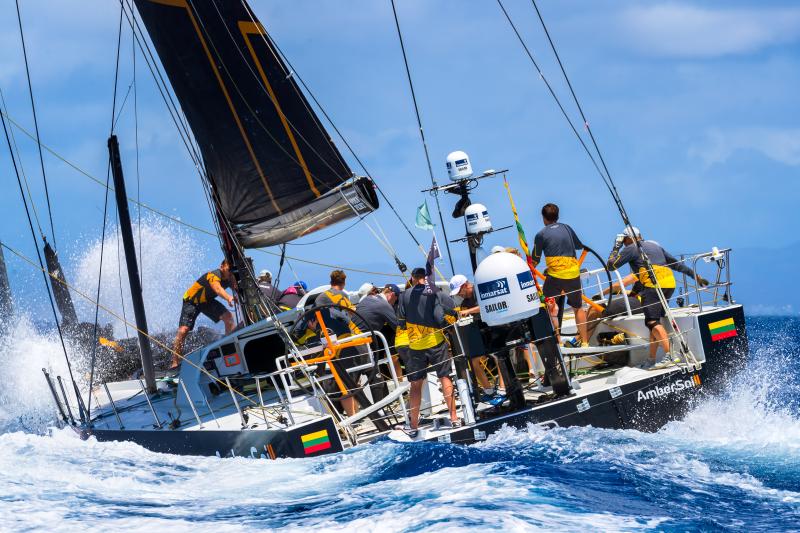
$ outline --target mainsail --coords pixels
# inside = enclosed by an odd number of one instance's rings
[[[266,246],[288,241],[348,218],[369,213],[379,206],[372,181],[367,178],[356,178],[331,140],[281,58],[272,40],[244,0],[134,0],[202,153],[206,170],[221,212],[232,226],[237,239],[246,247]]]

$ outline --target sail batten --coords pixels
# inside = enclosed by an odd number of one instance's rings
[[[269,232],[276,226],[270,222],[287,217],[298,222],[296,235],[282,231],[280,235],[256,235],[258,242],[285,242],[314,230],[319,224],[303,226],[297,213],[318,210],[331,205],[330,199],[345,190],[365,192],[364,184],[355,188],[352,173],[280,57],[270,36],[245,2],[218,0],[134,0],[202,153],[208,176],[221,212],[227,218],[238,237],[247,234],[244,245],[254,237],[254,226]],[[336,215],[313,218],[336,221],[364,214],[377,208],[375,193],[364,196],[366,212],[336,210]]]

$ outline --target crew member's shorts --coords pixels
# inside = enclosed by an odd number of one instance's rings
[[[616,296],[612,300],[611,304],[605,308],[602,314],[602,318],[611,318],[626,315],[627,313],[627,306],[626,308],[624,297],[620,296]],[[639,314],[643,313],[642,305],[638,298],[629,296],[627,296],[628,301],[632,314]]]
[[[645,322],[649,321],[658,320],[665,316],[665,311],[661,303],[655,288],[645,287],[640,291],[641,302],[644,314]],[[670,288],[666,289],[662,289],[665,298],[668,302],[674,292],[674,288]]]
[[[543,288],[543,293],[545,297],[552,297],[556,298],[563,293],[566,295],[566,300],[569,306],[575,309],[582,308],[582,287],[580,277],[568,279],[564,279],[548,276],[545,280]]]
[[[396,348],[398,357],[404,366],[408,366],[409,354],[409,347],[406,345],[402,346],[397,346]]]
[[[435,371],[438,378],[447,377],[450,373],[448,346],[446,342],[443,342],[434,347],[422,350],[409,349],[409,357],[406,366],[406,371],[407,377],[410,382],[418,381],[424,379],[428,372]]]
[[[215,323],[219,322],[227,310],[218,300],[213,299],[206,302],[196,304],[185,300],[183,302],[179,323],[179,327],[188,327],[190,330],[194,328],[195,322],[199,314],[202,313],[211,319]]]
[[[481,356],[486,355],[487,351],[478,324],[474,323],[458,327],[458,332],[466,357],[470,359]]]

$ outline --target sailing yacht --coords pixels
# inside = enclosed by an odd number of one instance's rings
[[[587,425],[653,431],[684,414],[696,399],[720,386],[748,355],[744,308],[732,300],[729,249],[715,250],[683,258],[695,271],[706,268],[713,283],[701,289],[683,279],[681,304],[669,311],[669,326],[681,362],[655,371],[642,368],[647,357],[649,332],[641,316],[631,310],[599,323],[588,348],[562,348],[552,322],[530,283],[519,281],[519,289],[491,293],[498,298],[487,311],[515,308],[512,320],[493,322],[487,335],[506,388],[506,400],[487,404],[473,385],[459,336],[459,323],[445,329],[454,355],[452,364],[457,386],[457,412],[464,425],[453,428],[435,374],[424,380],[421,429],[413,438],[399,428],[409,423],[408,384],[397,372],[395,351],[386,332],[369,330],[338,337],[325,325],[324,310],[314,304],[314,294],[308,295],[293,309],[283,311],[261,298],[247,249],[282,244],[351,218],[364,216],[380,208],[379,185],[368,176],[355,175],[331,139],[270,36],[245,1],[189,0],[135,0],[136,6],[191,131],[193,155],[203,171],[203,182],[214,209],[222,247],[235,275],[245,323],[238,330],[184,356],[178,377],[157,378],[147,353],[148,333],[137,312],[144,378],[102,382],[91,388],[91,402],[73,401],[61,385],[61,376],[45,375],[62,421],[89,439],[130,441],[158,452],[198,455],[301,458],[338,452],[384,437],[404,442],[431,440],[456,443],[479,442],[503,427]],[[493,264],[489,281],[512,284],[533,274],[523,260],[504,252],[477,262],[476,279]],[[538,356],[530,384],[519,381],[512,354],[526,348]],[[598,295],[613,281],[605,266],[583,272],[584,283],[594,286]],[[112,162],[121,204],[126,203],[118,154],[111,146]],[[342,397],[355,397],[360,409],[349,416],[338,405]],[[623,344],[598,346],[608,333],[624,333]],[[454,190],[468,191],[479,178],[461,177]],[[575,333],[575,317],[565,317],[561,335]],[[125,253],[135,270],[135,253]],[[356,364],[342,364],[347,357],[357,359]]]

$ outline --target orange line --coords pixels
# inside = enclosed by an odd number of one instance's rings
[[[258,71],[263,81],[281,121],[297,157],[300,165],[306,177],[307,183],[314,194],[319,197],[321,193],[314,185],[312,177],[287,120],[280,106],[272,87],[267,78],[265,73],[248,36],[250,34],[264,35],[266,33],[260,23],[256,23],[244,21],[239,21],[238,25]]]
[[[282,212],[275,200],[273,194],[258,160],[255,154],[251,143],[246,133],[230,96],[226,88],[222,78],[217,68],[212,55],[208,47],[197,22],[188,4],[187,0],[149,0],[152,2],[171,6],[184,8],[187,12],[209,61],[211,67],[215,75],[235,121],[244,141],[248,151],[255,165],[264,186],[276,211],[281,215]]]

